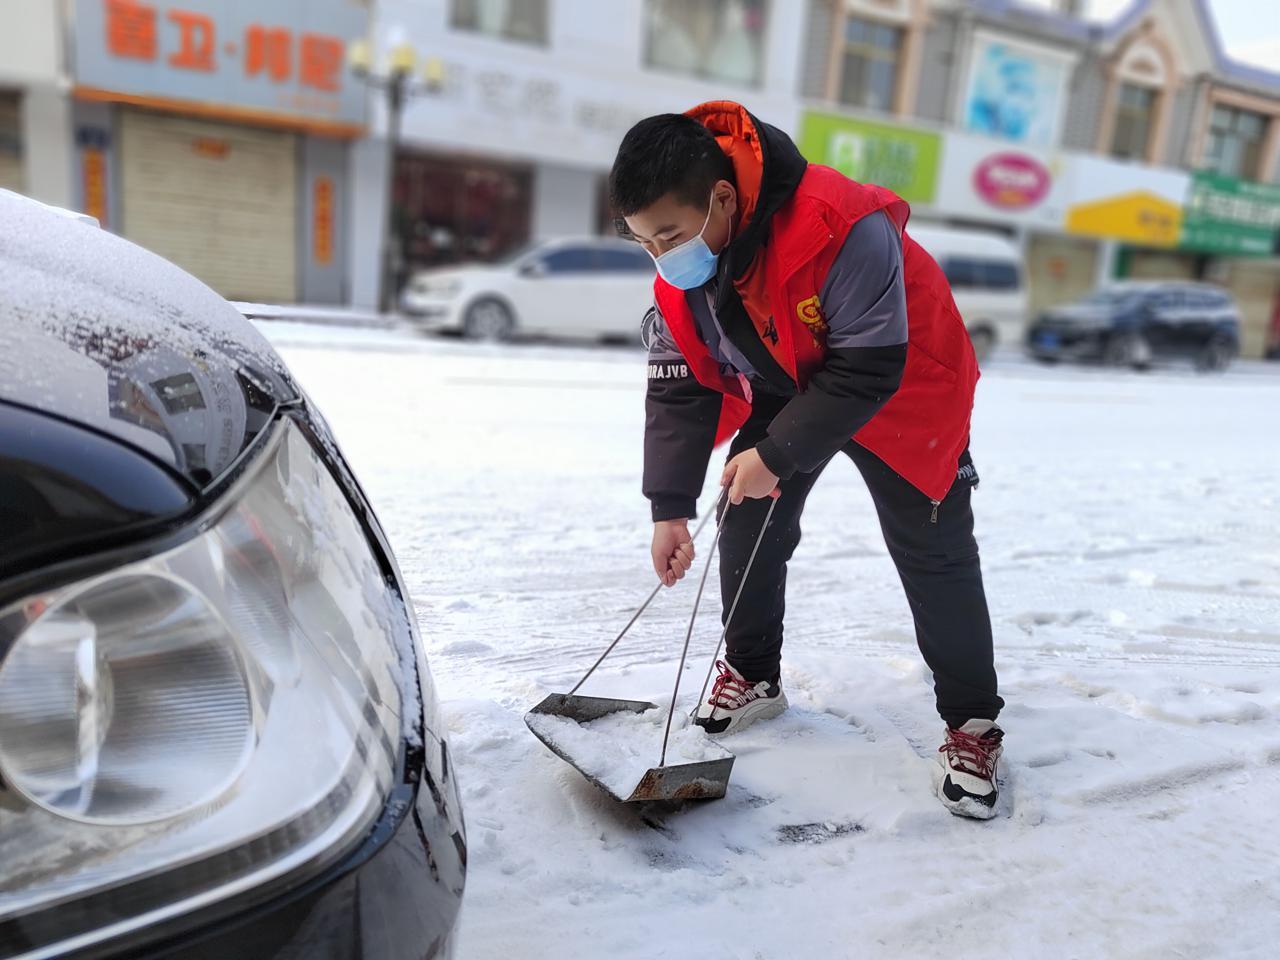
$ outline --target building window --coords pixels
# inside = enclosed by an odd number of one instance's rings
[[[533,168],[494,160],[436,154],[402,153],[397,157],[394,185],[393,217],[400,270],[406,274],[416,269],[474,261],[491,262],[509,256],[529,241],[532,212]]]
[[[1267,118],[1260,114],[1216,105],[1212,113],[1209,133],[1204,159],[1204,168],[1227,176],[1262,179],[1260,165]]]
[[[452,26],[457,29],[474,31],[491,37],[543,46],[547,45],[548,0],[452,0]]]
[[[892,109],[897,85],[897,65],[902,44],[902,29],[856,18],[846,18],[839,90],[839,101],[852,106],[887,112]]]
[[[653,67],[712,80],[748,86],[760,86],[763,78],[763,55],[767,0],[648,0],[646,7],[646,63]]]
[[[1118,93],[1111,147],[1111,155],[1118,158],[1141,160],[1147,157],[1157,95],[1155,90],[1133,84],[1125,83],[1120,86]]]

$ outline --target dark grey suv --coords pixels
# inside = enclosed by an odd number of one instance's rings
[[[1102,287],[1076,303],[1053,308],[1040,315],[1027,332],[1027,347],[1034,358],[1049,362],[1065,359],[1094,359],[1110,365],[1143,368],[1160,359],[1190,359],[1199,370],[1224,370],[1239,353],[1240,314],[1229,293],[1212,285],[1187,282],[1147,282],[1129,281]]]

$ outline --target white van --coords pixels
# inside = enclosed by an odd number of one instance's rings
[[[1027,325],[1028,296],[1019,247],[1000,234],[984,231],[935,226],[916,226],[909,224],[906,231],[940,264],[949,281],[956,304],[970,334],[978,359],[983,360],[996,345],[1021,349]]]

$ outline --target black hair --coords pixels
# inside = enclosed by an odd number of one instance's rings
[[[702,124],[687,115],[667,113],[648,117],[635,124],[623,138],[609,176],[609,200],[616,216],[628,216],[646,208],[668,193],[673,193],[678,201],[689,206],[706,207],[714,184],[723,179],[736,184],[732,162],[719,146],[713,134]]]

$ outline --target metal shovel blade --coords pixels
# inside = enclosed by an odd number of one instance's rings
[[[538,714],[562,717],[584,724],[621,710],[641,714],[658,706],[649,702],[559,694],[550,694],[526,714],[525,720],[532,733],[557,755],[610,795],[623,802],[658,801],[678,801],[694,799],[716,799],[725,795],[734,759],[733,754],[713,743],[712,748],[724,755],[717,759],[649,768],[629,795],[623,795],[581,766],[569,752],[539,729],[531,718]]]

